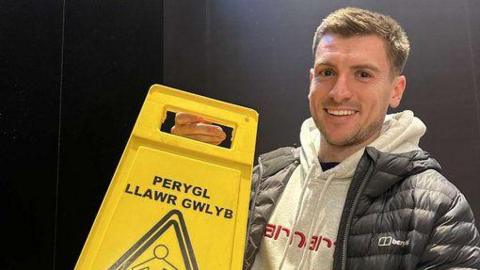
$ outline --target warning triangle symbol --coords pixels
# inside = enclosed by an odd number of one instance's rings
[[[177,210],[171,210],[155,225],[143,236],[110,267],[109,270],[153,270],[157,269],[166,270],[198,270],[198,267],[182,213]]]

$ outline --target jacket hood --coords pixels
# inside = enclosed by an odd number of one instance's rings
[[[415,117],[412,111],[407,110],[399,113],[386,115],[382,128],[380,136],[368,146],[373,147],[380,151],[390,153],[402,153],[420,149],[418,145],[420,138],[425,134],[426,128],[424,124],[419,118]],[[304,170],[307,171],[315,164],[319,164],[318,155],[320,148],[320,139],[322,135],[316,126],[312,118],[308,118],[302,125],[300,134],[301,148],[301,163]],[[349,157],[334,168],[325,172],[321,172],[321,178],[326,178],[331,173],[335,173],[337,178],[351,178],[360,159],[365,149],[361,149]]]

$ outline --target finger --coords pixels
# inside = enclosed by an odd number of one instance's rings
[[[222,128],[218,126],[209,124],[201,123],[195,123],[191,124],[176,125],[171,129],[171,133],[177,135],[183,136],[190,135],[203,135],[217,137],[221,137],[225,138],[227,136],[226,135]]]
[[[182,112],[177,112],[175,118],[175,125],[179,124],[179,125],[195,123],[202,122],[207,123],[211,123],[207,121],[200,116],[194,114]]]
[[[216,145],[220,144],[226,138],[213,136],[203,135],[187,135],[183,137],[186,137],[195,140],[199,141]]]
[[[200,123],[195,124],[177,125],[171,128],[171,132],[172,134],[190,138],[204,142],[211,143],[217,145],[221,143],[226,137],[226,135],[221,128],[217,126]]]

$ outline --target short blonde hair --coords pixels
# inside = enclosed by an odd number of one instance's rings
[[[398,74],[402,73],[408,57],[410,49],[409,41],[405,32],[399,24],[394,19],[389,16],[363,9],[351,7],[347,7],[335,11],[327,16],[318,27],[315,33],[313,41],[313,54],[315,58],[316,49],[322,37],[327,33],[338,34],[344,37],[351,37],[355,35],[368,35],[373,34],[378,36],[384,40],[386,45],[386,51],[393,71]]]

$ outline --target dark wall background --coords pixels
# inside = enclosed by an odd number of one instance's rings
[[[0,1],[0,167],[0,225],[3,246],[0,258],[0,269],[28,269],[28,266],[39,266],[45,269],[51,269],[53,265],[53,257],[57,163],[57,145],[59,105],[59,88],[61,48],[62,7],[60,2],[51,0],[37,1]]]
[[[301,122],[309,116],[307,104],[308,70],[312,62],[310,49],[313,32],[324,16],[338,8],[351,5],[372,9],[392,15],[405,27],[412,44],[411,56],[405,72],[408,78],[407,91],[400,109],[411,109],[428,125],[428,132],[420,144],[442,163],[445,175],[465,193],[479,220],[480,216],[480,199],[476,194],[480,189],[480,92],[480,2],[475,0],[373,1],[287,1],[283,0],[247,1],[149,1],[145,0],[105,1],[62,1],[45,0],[34,2],[8,0],[0,2],[0,103],[0,224],[9,247],[0,257],[1,269],[72,269],[77,259],[126,142],[149,86],[154,83],[160,83],[256,109],[261,114],[256,155],[278,147],[296,143]]]
[[[0,187],[1,213],[0,218],[4,247],[0,259],[0,269],[73,269],[134,123],[149,86],[163,81],[163,1],[135,0],[116,1],[110,0],[55,1],[51,0],[29,1],[0,1],[0,67],[2,72],[0,96]]]
[[[59,160],[58,211],[56,250],[56,269],[72,269],[78,257],[117,164],[127,141],[144,98],[150,85],[162,81],[163,67],[162,63],[163,39],[163,5],[162,1],[141,0],[129,1],[108,0],[104,1],[83,0],[81,1],[67,1],[65,7],[65,29],[61,125]]]

